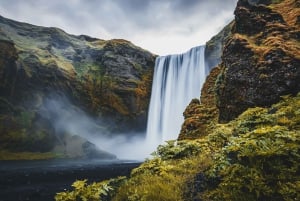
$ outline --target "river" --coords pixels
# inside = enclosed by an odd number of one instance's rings
[[[62,191],[71,189],[71,185],[75,180],[88,179],[89,182],[105,180],[113,177],[122,176],[128,176],[133,168],[138,167],[141,162],[137,161],[115,160],[111,161],[95,160],[69,160],[58,159],[54,160],[19,161],[0,161],[0,201],[53,201],[56,193]]]

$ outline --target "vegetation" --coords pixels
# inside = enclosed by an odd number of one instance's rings
[[[75,189],[72,191],[70,191],[58,193],[55,197],[55,201],[72,201],[76,200],[91,201],[106,201],[111,200],[111,198],[115,193],[115,188],[119,186],[125,179],[125,177],[119,177],[115,179],[106,180],[101,182],[94,182],[90,184],[87,184],[87,180],[81,180],[75,181],[71,186]]]
[[[0,150],[0,160],[40,160],[45,159],[62,158],[66,156],[51,152],[42,152],[44,153],[38,152],[14,152],[7,150]]]
[[[152,73],[156,56],[134,45],[128,41],[119,39],[106,41],[83,35],[78,36],[70,35],[59,29],[36,26],[11,20],[0,16],[1,30],[0,39],[0,150],[11,152],[25,152],[29,151],[36,152],[47,152],[52,150],[56,145],[61,146],[61,142],[57,138],[58,132],[49,115],[44,113],[48,99],[55,99],[60,98],[69,100],[71,104],[87,113],[97,121],[107,134],[110,130],[114,133],[126,132],[128,130],[135,132],[140,131],[146,123],[143,118],[141,125],[134,123],[136,119],[146,116],[150,95],[152,76],[147,75]]]
[[[300,154],[300,137],[299,126],[300,120],[299,116],[300,108],[300,94],[296,97],[284,97],[280,103],[274,105],[270,108],[252,108],[243,113],[238,119],[226,125],[232,128],[231,135],[227,138],[226,143],[222,150],[216,157],[215,163],[209,170],[205,172],[205,183],[199,196],[204,200],[299,200],[300,196],[299,186],[300,178],[299,172],[300,168],[299,164]],[[214,186],[209,188],[209,181],[217,181]]]
[[[211,160],[205,156],[199,155],[200,151],[200,144],[196,141],[182,141],[177,145],[175,141],[170,141],[164,146],[159,146],[158,150],[153,154],[154,158],[150,160],[148,160],[139,167],[132,171],[130,179],[125,182],[118,190],[117,194],[113,200],[120,201],[126,200],[131,201],[150,200],[173,201],[181,201],[187,194],[188,189],[185,184],[190,180],[191,180],[196,173],[205,169],[210,165]]]
[[[300,154],[300,92],[296,97],[288,96],[282,97],[282,101],[269,108],[251,108],[246,111],[235,120],[225,124],[216,124],[212,133],[203,138],[194,140],[168,141],[166,145],[159,146],[152,159],[148,160],[139,167],[132,171],[130,178],[126,179],[124,177],[115,185],[110,185],[112,180],[87,185],[86,180],[73,183],[74,191],[58,193],[55,200],[105,200],[105,196],[110,193],[111,199],[117,201],[166,200],[193,200],[197,199],[206,200],[296,200],[300,199],[300,178],[299,174]]]
[[[300,157],[300,94],[296,97],[285,96],[281,102],[269,108],[252,108],[243,113],[239,118],[227,124],[216,124],[214,131],[205,138],[192,141],[181,141],[176,145],[170,142],[165,146],[159,146],[154,159],[147,162],[137,169],[133,171],[132,176],[126,186],[126,191],[120,189],[120,195],[127,193],[122,200],[126,197],[138,196],[137,200],[164,200],[163,193],[167,198],[171,191],[173,196],[178,195],[172,200],[191,200],[195,199],[210,200],[298,200],[300,196],[300,177],[299,173],[300,169],[299,161]],[[155,181],[151,180],[152,185],[147,186],[147,180],[162,174],[165,179]],[[152,198],[145,197],[147,192],[151,192]],[[174,178],[171,182],[167,182],[166,178]],[[192,181],[192,185],[187,185]],[[186,185],[190,189],[185,189]],[[161,185],[165,186],[162,190]]]
[[[114,191],[113,201],[129,201],[158,200],[162,201],[199,200],[251,201],[258,200],[300,200],[300,131],[300,92],[296,97],[284,96],[280,102],[269,108],[250,108],[234,120],[226,124],[216,124],[212,132],[204,138],[194,140],[168,141],[166,145],[159,146],[152,159],[148,160],[139,167],[133,170],[129,178],[110,188],[103,188],[107,182],[86,185],[86,181],[79,183],[81,188],[75,187],[75,191],[59,193],[55,200],[94,200],[88,194],[98,195],[97,199],[103,200],[100,193]],[[92,189],[97,188],[96,194]],[[71,199],[65,199],[70,195]]]
[[[22,108],[14,109],[15,115],[8,114],[8,115],[4,114],[0,114],[0,119],[5,120],[6,124],[0,124],[0,132],[7,134],[5,135],[0,135],[1,145],[0,150],[13,150],[11,153],[18,151],[23,152],[31,151],[38,152],[46,152],[50,150],[53,146],[54,136],[50,136],[50,132],[44,129],[35,129],[35,125],[33,124],[34,118],[35,120],[36,113]],[[20,154],[20,156],[24,154]]]
[[[157,151],[153,154],[154,158],[149,160],[133,171],[130,178],[123,182],[120,187],[105,188],[99,183],[88,185],[81,185],[80,191],[75,187],[75,191],[60,195],[56,200],[90,200],[97,199],[113,189],[117,193],[112,200],[191,200],[195,199],[210,200],[299,200],[300,179],[299,175],[300,143],[299,127],[300,123],[300,94],[295,97],[285,96],[280,103],[276,104],[269,108],[252,108],[243,113],[239,118],[227,124],[217,124],[209,135],[201,139],[191,141],[185,140],[179,142],[169,141],[166,145],[158,147]],[[72,196],[67,198],[62,196]]]

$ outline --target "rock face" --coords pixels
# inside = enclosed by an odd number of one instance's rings
[[[125,40],[118,39],[106,41],[82,35],[78,36],[70,35],[59,29],[35,26],[10,20],[0,16],[0,130],[1,146],[5,148],[35,151],[48,151],[55,145],[55,129],[51,124],[51,120],[41,112],[46,99],[55,99],[59,98],[68,99],[71,105],[84,111],[99,122],[103,132],[109,133],[114,132],[136,132],[144,130],[146,126],[148,106],[151,90],[152,78],[155,56]]]
[[[218,119],[218,108],[216,107],[215,100],[216,99],[215,94],[215,85],[216,79],[221,69],[220,67],[216,67],[212,69],[203,86],[201,92],[201,102],[197,99],[193,99],[184,112],[184,122],[181,129],[178,139],[180,140],[189,139],[197,139],[207,135],[210,131],[213,124],[217,123]]]
[[[183,114],[185,119],[183,124],[178,138],[179,140],[190,139],[195,139],[200,138],[207,135],[211,128],[210,125],[216,123],[218,119],[218,109],[216,106],[215,82],[217,81],[217,78],[221,71],[221,68],[217,66],[221,63],[221,58],[224,47],[226,42],[232,35],[231,30],[235,22],[231,22],[220,31],[217,35],[213,37],[206,43],[205,50],[205,68],[208,75],[204,84],[201,90],[201,102],[197,99],[193,99],[187,107]]]
[[[208,75],[212,68],[216,67],[217,65],[221,63],[221,58],[224,47],[226,42],[231,35],[231,30],[234,24],[234,21],[232,21],[226,26],[216,35],[209,40],[205,45],[205,64],[206,68],[205,69],[207,70],[206,75],[207,73]]]
[[[99,149],[96,145],[77,135],[69,136],[71,135],[65,135],[63,144],[58,145],[54,147],[54,152],[59,153],[63,153],[66,157],[71,158],[75,158],[94,159],[116,159],[116,156],[112,154],[105,151]]]
[[[300,89],[300,47],[299,43],[300,35],[300,28],[297,21],[300,11],[299,3],[294,0],[286,0],[276,4],[269,4],[273,1],[254,1],[240,0],[235,11],[235,23],[233,29],[233,34],[224,48],[221,67],[223,72],[218,76],[217,89],[217,105],[220,111],[219,118],[220,122],[226,122],[235,118],[249,107],[260,106],[268,106],[279,101],[280,96],[287,94],[296,94]]]
[[[202,89],[201,96],[201,101],[193,100],[187,108],[184,114],[185,119],[179,136],[179,140],[200,138],[208,134],[211,130],[211,125],[220,122],[227,122],[235,118],[249,107],[260,106],[268,106],[279,101],[281,96],[287,94],[297,94],[300,90],[300,65],[299,24],[297,24],[298,16],[300,12],[300,7],[298,1],[287,0],[273,4],[269,1],[255,1],[239,0],[235,12],[235,21],[230,24],[232,33],[228,33],[224,45],[217,38],[222,39],[225,33],[220,33],[207,43],[212,45],[207,50],[208,61],[217,61],[213,55],[218,55],[218,50],[223,49],[222,56],[222,61],[219,66],[213,69],[209,75]],[[228,25],[224,30],[229,29]]]

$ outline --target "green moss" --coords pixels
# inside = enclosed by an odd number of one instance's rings
[[[119,177],[115,179],[106,180],[101,182],[94,182],[90,184],[87,183],[87,180],[80,180],[76,181],[71,185],[74,189],[73,191],[69,191],[58,193],[56,194],[55,199],[57,201],[80,201],[78,200],[87,201],[85,200],[92,201],[106,201],[111,200],[111,198],[115,193],[116,189],[114,189],[124,182],[125,178],[126,177]]]
[[[159,146],[152,159],[146,161],[139,167],[133,170],[130,177],[116,189],[116,195],[111,199],[117,201],[166,200],[204,200],[244,201],[271,200],[277,201],[286,200],[300,200],[300,163],[300,134],[299,130],[300,120],[300,92],[296,97],[288,96],[282,97],[282,101],[269,108],[250,108],[234,120],[226,124],[216,124],[210,133],[203,138],[194,140],[170,141],[165,145]]]
[[[271,3],[274,4],[278,4],[282,2],[284,0],[271,0]]]
[[[296,97],[284,97],[280,103],[274,105],[270,108],[252,108],[243,113],[239,118],[227,124],[217,124],[208,136],[198,140],[178,142],[170,141],[164,146],[159,146],[155,154],[155,158],[146,162],[140,167],[134,170],[126,185],[121,187],[115,200],[169,200],[165,197],[172,196],[172,200],[192,200],[196,199],[209,200],[297,200],[299,195],[299,184],[300,178],[299,174],[300,144],[299,122],[300,94]],[[280,120],[284,115],[289,121]],[[197,180],[197,175],[202,175],[201,179]]]
[[[300,143],[299,120],[298,113],[300,106],[300,94],[296,97],[283,97],[283,101],[268,109],[264,108],[257,108],[249,109],[245,112],[236,120],[226,125],[234,128],[232,134],[227,143],[222,149],[215,161],[214,165],[205,173],[207,180],[200,197],[204,200],[298,200],[300,195],[300,191],[298,187],[300,179],[299,171],[300,167],[299,163],[300,157]],[[218,178],[220,180],[213,188],[209,188],[209,182]],[[289,119],[289,121],[284,121],[280,120],[283,116]],[[288,190],[287,186],[291,187]]]
[[[159,145],[156,152],[154,154],[155,156],[159,156],[160,158],[164,160],[180,158],[189,157],[194,155],[200,152],[200,148],[198,143],[193,141],[179,141],[177,144],[177,142],[173,140],[174,141],[167,141],[167,145]]]
[[[158,156],[151,160],[147,161],[137,168],[132,171],[130,179],[119,188],[117,194],[113,200],[118,201],[138,201],[143,200],[178,201],[182,200],[186,200],[186,196],[190,196],[186,193],[188,190],[187,186],[185,185],[188,181],[193,179],[193,175],[197,172],[206,168],[209,164],[211,160],[208,158],[196,155],[195,156],[185,157],[185,160],[163,160]]]
[[[22,110],[17,118],[17,121],[20,125],[21,127],[26,128],[30,128],[32,124],[33,119],[35,116],[35,112],[23,111]]]
[[[31,128],[25,129],[27,128],[20,128],[16,129],[12,129],[8,131],[6,131],[6,133],[0,137],[1,141],[1,149],[5,149],[10,150],[17,152],[22,152],[26,151],[33,152],[39,151],[42,152],[46,152],[52,149],[55,141],[55,137],[45,130],[38,130],[32,131]]]
[[[43,152],[45,153],[37,152],[14,152],[7,150],[0,150],[0,160],[35,160],[48,159],[59,158],[63,158],[64,156],[60,154],[51,152]]]
[[[0,133],[1,131],[0,140],[0,150],[4,149],[6,150],[10,150],[14,152],[23,152],[30,151],[35,152],[39,151],[42,152],[46,152],[50,151],[53,147],[56,139],[47,129],[36,128],[36,113],[32,110],[30,111],[21,107],[15,107],[11,106],[11,109],[4,114],[0,114],[0,120],[7,123],[0,125]]]

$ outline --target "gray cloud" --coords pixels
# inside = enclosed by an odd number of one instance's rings
[[[174,43],[178,43],[180,47],[185,46],[189,47],[188,42],[184,42],[189,38],[199,42],[193,46],[203,43],[211,37],[233,18],[233,11],[237,0],[212,0],[208,1],[202,0],[87,0],[67,0],[63,1],[59,0],[2,0],[0,3],[0,12],[2,16],[42,26],[55,26],[63,29],[72,34],[86,34],[94,37],[106,39],[113,38],[123,38],[130,40],[146,49],[156,53],[163,54],[177,52],[170,49],[170,41],[173,37]],[[158,44],[154,44],[156,39]],[[147,40],[152,46],[147,44]]]

